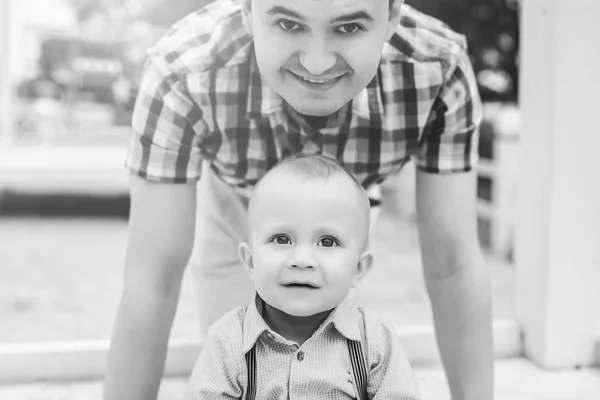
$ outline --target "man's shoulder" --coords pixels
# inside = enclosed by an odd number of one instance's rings
[[[465,36],[456,32],[443,22],[408,5],[403,5],[401,20],[393,36],[384,48],[384,58],[393,61],[405,61],[417,63],[422,62],[426,63],[437,62],[444,64],[452,64],[466,53],[467,44]]]
[[[176,75],[187,75],[204,72],[220,68],[228,64],[241,62],[247,58],[248,49],[252,41],[244,23],[241,6],[237,0],[216,0],[188,15],[173,25],[166,33],[148,52],[149,58],[165,62]]]

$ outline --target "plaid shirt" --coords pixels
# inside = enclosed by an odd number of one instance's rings
[[[247,379],[247,369],[244,356],[254,346],[256,350],[256,399],[269,400],[284,399],[352,399],[357,397],[347,343],[347,339],[361,341],[361,312],[364,317],[364,334],[363,349],[366,353],[368,382],[367,387],[368,399],[416,400],[421,398],[414,376],[394,330],[372,314],[356,307],[346,298],[327,318],[308,341],[299,346],[295,342],[287,340],[269,328],[262,316],[262,301],[257,295],[245,314],[243,308],[236,309],[226,314],[210,328],[188,386],[186,399],[201,400],[233,398],[238,399],[246,397]]]
[[[130,150],[125,164],[134,174],[152,181],[183,183],[197,181],[201,176],[203,165],[208,165],[227,183],[246,195],[259,178],[284,156],[301,151],[326,155],[337,159],[366,187],[400,170],[412,157],[421,170],[434,173],[450,173],[470,170],[477,161],[477,134],[482,112],[475,79],[466,49],[466,39],[438,21],[404,4],[401,22],[391,40],[385,44],[378,72],[372,82],[344,107],[329,117],[325,127],[313,129],[302,116],[289,109],[280,96],[261,79],[254,55],[252,38],[248,32],[244,13],[236,0],[218,0],[181,20],[148,53],[148,60],[133,114]]]

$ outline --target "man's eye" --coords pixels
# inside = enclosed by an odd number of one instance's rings
[[[326,237],[327,238],[322,238],[320,242],[323,247],[332,247],[336,245],[337,243],[337,241],[332,238]]]
[[[283,30],[288,31],[296,31],[300,29],[300,25],[297,23],[293,21],[284,19],[279,21],[278,24]]]
[[[278,244],[290,244],[291,241],[290,240],[287,236],[280,235],[275,237],[275,242]]]
[[[348,24],[344,24],[338,29],[342,32],[340,33],[349,34],[353,34],[357,33],[362,29],[360,25],[355,23],[350,23]]]

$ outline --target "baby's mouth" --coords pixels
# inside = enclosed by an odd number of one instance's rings
[[[309,282],[291,282],[283,284],[284,287],[289,288],[308,289],[318,289],[318,286],[315,285]]]

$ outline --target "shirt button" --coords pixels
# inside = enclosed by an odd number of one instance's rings
[[[304,359],[304,352],[300,351],[299,353],[298,351],[297,358],[299,361],[303,361]]]
[[[267,333],[267,335],[266,335],[268,339],[272,341],[273,339],[274,341],[274,337],[271,333]]]

